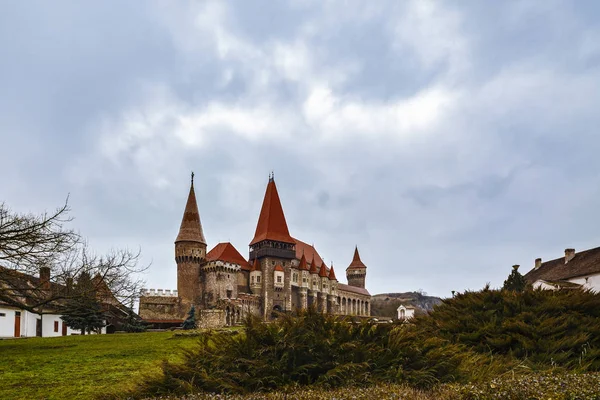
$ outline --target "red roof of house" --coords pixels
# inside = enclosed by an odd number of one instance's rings
[[[309,270],[308,263],[307,265],[306,259],[304,254],[302,254],[302,256],[300,260],[299,267],[297,267],[301,270]]]
[[[335,275],[333,264],[332,263],[331,268],[329,272],[329,274],[328,276],[329,280],[336,280],[337,282],[337,279]]]
[[[284,272],[284,271],[283,267],[279,264],[278,264],[274,267],[274,271],[277,271]]]
[[[192,179],[192,181],[190,189],[179,232],[175,242],[186,241],[196,242],[206,244],[206,241],[204,236],[197,205],[194,188]]]
[[[239,253],[231,243],[226,242],[217,244],[214,248],[207,253],[206,258],[209,261],[218,260],[240,265],[243,270],[249,271],[251,267],[250,263]]]
[[[296,249],[296,258],[301,260],[302,255],[305,255],[306,259],[311,259],[316,262],[320,265],[323,261],[314,246],[308,244],[302,241],[295,238],[292,238],[294,241]]]
[[[361,261],[357,246],[356,248],[355,246],[355,250],[352,262],[351,263],[347,269],[367,268],[366,267],[366,265]]]
[[[275,183],[271,177],[267,186],[254,237],[250,244],[252,245],[265,240],[270,240],[293,244],[295,243],[290,235]]]

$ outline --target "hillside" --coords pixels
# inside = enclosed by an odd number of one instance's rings
[[[401,305],[410,305],[416,308],[416,313],[419,314],[425,313],[431,311],[435,305],[440,304],[442,300],[439,297],[429,296],[422,292],[407,292],[403,293],[388,293],[373,295],[371,301],[371,315],[375,316],[395,318],[397,315],[396,309]]]

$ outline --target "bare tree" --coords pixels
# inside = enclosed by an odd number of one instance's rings
[[[51,214],[45,213],[41,215],[14,213],[4,203],[0,204],[0,302],[43,315],[45,310],[58,308],[65,301],[82,295],[81,291],[72,290],[82,272],[92,277],[94,292],[100,297],[102,302],[116,306],[128,303],[139,295],[143,282],[138,276],[149,267],[139,266],[140,251],[131,251],[127,249],[113,250],[100,257],[91,251],[78,233],[66,226],[72,219],[69,215],[68,202]],[[31,277],[39,274],[39,278]]]
[[[26,273],[34,273],[42,265],[50,264],[63,254],[69,251],[80,243],[80,235],[64,226],[73,219],[69,215],[68,197],[64,205],[58,208],[52,213],[44,213],[40,215],[30,214],[19,214],[11,211],[4,202],[0,204],[0,263],[5,267]]]

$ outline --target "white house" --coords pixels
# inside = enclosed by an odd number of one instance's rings
[[[52,304],[49,304],[46,309],[33,312],[16,307],[9,302],[4,302],[0,301],[0,338],[39,337],[48,337],[65,336],[75,334],[80,334],[81,330],[73,330],[64,323],[61,318],[61,314],[54,312]],[[50,282],[50,269],[43,266],[40,270],[40,276],[37,277],[5,269],[2,271],[11,275],[13,282],[18,279],[21,283],[32,289],[53,290],[64,290],[64,287]],[[100,333],[107,333],[107,328],[103,327]],[[18,298],[18,294],[14,294],[14,297]],[[118,308],[117,311],[122,312]]]
[[[80,331],[75,331],[70,328],[60,319],[60,315],[54,314],[44,314],[42,315],[19,309],[7,306],[0,305],[0,338],[35,337],[35,336],[48,337],[63,336],[80,333]]]
[[[566,289],[589,289],[596,292],[600,292],[600,247],[576,253],[575,249],[570,248],[565,250],[565,256],[557,259],[546,262],[542,262],[541,257],[535,260],[534,268],[525,275],[526,280],[535,288],[539,288],[551,290]]]
[[[407,306],[401,305],[397,308],[397,312],[398,320],[408,320],[414,317],[415,309],[415,308],[411,306]]]

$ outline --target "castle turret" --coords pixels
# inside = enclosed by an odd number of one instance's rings
[[[365,288],[366,269],[367,269],[366,265],[361,261],[359,253],[356,246],[353,259],[346,271],[347,281],[348,279],[348,285],[361,288]]]
[[[190,304],[199,302],[202,296],[200,273],[200,264],[205,261],[206,253],[206,241],[204,236],[197,205],[193,181],[194,175],[192,172],[190,189],[180,228],[178,235],[175,241],[175,257],[177,265],[177,277],[178,295],[182,302]]]
[[[255,258],[250,273],[250,287],[253,294],[260,294],[262,285],[261,280],[262,282],[262,273],[259,260]]]
[[[291,302],[286,300],[286,295],[281,293],[274,293],[274,289],[281,283],[276,282],[275,265],[284,271],[277,271],[277,276],[282,276],[283,286],[290,278],[291,262],[296,258],[295,240],[290,236],[285,217],[273,176],[271,174],[266,190],[254,237],[250,244],[250,251],[249,260],[258,259],[262,266],[262,274],[263,280],[262,291],[263,315],[265,319],[274,310],[291,310]]]

